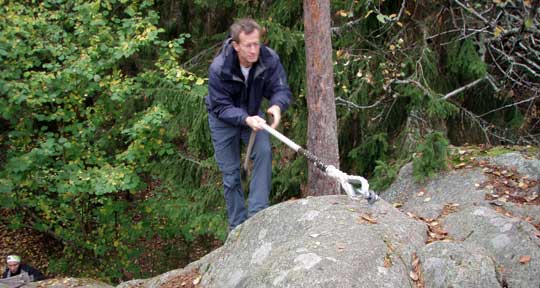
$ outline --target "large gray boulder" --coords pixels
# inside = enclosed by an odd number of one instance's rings
[[[402,167],[397,179],[390,187],[381,193],[381,197],[392,203],[398,203],[402,204],[402,210],[412,213],[423,218],[432,219],[437,218],[441,213],[445,205],[449,203],[456,203],[463,207],[466,206],[485,202],[485,195],[487,190],[477,188],[475,184],[479,184],[489,180],[480,168],[469,168],[442,172],[434,178],[424,183],[418,183],[414,180],[412,162]]]
[[[435,288],[452,287],[469,287],[484,288],[502,287],[502,283],[497,278],[496,264],[492,259],[488,251],[481,247],[472,244],[455,242],[443,242],[439,241],[428,244],[420,250],[419,255],[425,287]]]
[[[518,173],[529,177],[532,179],[540,179],[540,160],[527,156],[522,153],[518,152],[510,152],[496,156],[487,158],[483,158],[496,165],[503,166],[516,169]]]
[[[448,232],[455,240],[483,247],[496,262],[502,278],[501,282],[505,283],[510,287],[540,287],[540,240],[537,236],[538,230],[530,224],[516,217],[508,217],[489,208],[480,207],[470,207],[446,217],[442,224]]]
[[[428,287],[540,287],[540,232],[532,224],[540,222],[540,208],[536,205],[525,205],[495,200],[485,196],[494,193],[492,185],[485,185],[493,176],[477,166],[443,172],[424,183],[416,183],[412,175],[412,163],[402,168],[396,182],[380,195],[384,198],[370,207],[364,200],[353,201],[344,196],[332,196],[314,197],[282,203],[262,211],[231,232],[223,246],[183,269],[175,270],[148,280],[133,280],[122,284],[117,288],[161,288],[176,287],[185,280],[204,288],[223,287],[412,287],[423,285]],[[540,170],[540,162],[517,153],[482,159],[494,165],[513,168],[531,178]],[[446,240],[426,244],[433,233],[444,233]],[[403,204],[397,209],[386,201]]]
[[[269,208],[257,214],[232,232],[223,247],[188,267],[197,267],[202,274],[201,287],[330,287],[396,287],[412,285],[410,276],[412,253],[424,245],[426,238],[426,229],[425,224],[413,220],[382,200],[370,206],[364,201],[353,201],[344,196],[325,196],[286,202]]]

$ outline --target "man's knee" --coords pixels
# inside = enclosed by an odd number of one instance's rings
[[[240,186],[240,171],[237,169],[233,170],[223,172],[223,183],[225,190],[225,192],[232,190]]]
[[[271,159],[272,157],[272,149],[269,141],[266,138],[266,141],[261,141],[261,143],[258,143],[257,147],[254,149],[252,157],[255,159],[259,158],[262,159]]]

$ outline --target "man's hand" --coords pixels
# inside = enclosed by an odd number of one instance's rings
[[[278,126],[280,122],[281,116],[281,110],[279,106],[277,105],[272,105],[267,111],[268,114],[272,115],[273,119],[273,121],[271,125],[272,128],[276,129]]]
[[[262,123],[266,123],[266,121],[264,119],[257,115],[253,116],[248,116],[245,120],[246,124],[250,127],[255,131],[258,131],[264,129],[259,125]]]

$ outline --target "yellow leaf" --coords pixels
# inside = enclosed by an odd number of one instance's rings
[[[196,85],[200,85],[204,84],[204,79],[202,78],[198,78],[196,81]]]
[[[500,26],[496,26],[494,33],[495,38],[496,37],[499,37],[501,33],[505,31],[504,28],[503,28]]]
[[[345,10],[340,10],[336,12],[336,14],[342,17],[346,17],[348,16],[348,12]]]

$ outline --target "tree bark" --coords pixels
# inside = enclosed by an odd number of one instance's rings
[[[326,163],[339,167],[339,158],[337,136],[337,124],[335,106],[331,38],[330,11],[330,0],[304,0],[304,20],[307,72],[307,93],[308,115],[308,130],[307,149]],[[333,179],[324,175],[316,166],[311,163],[309,164],[307,196],[339,194],[339,184]]]

